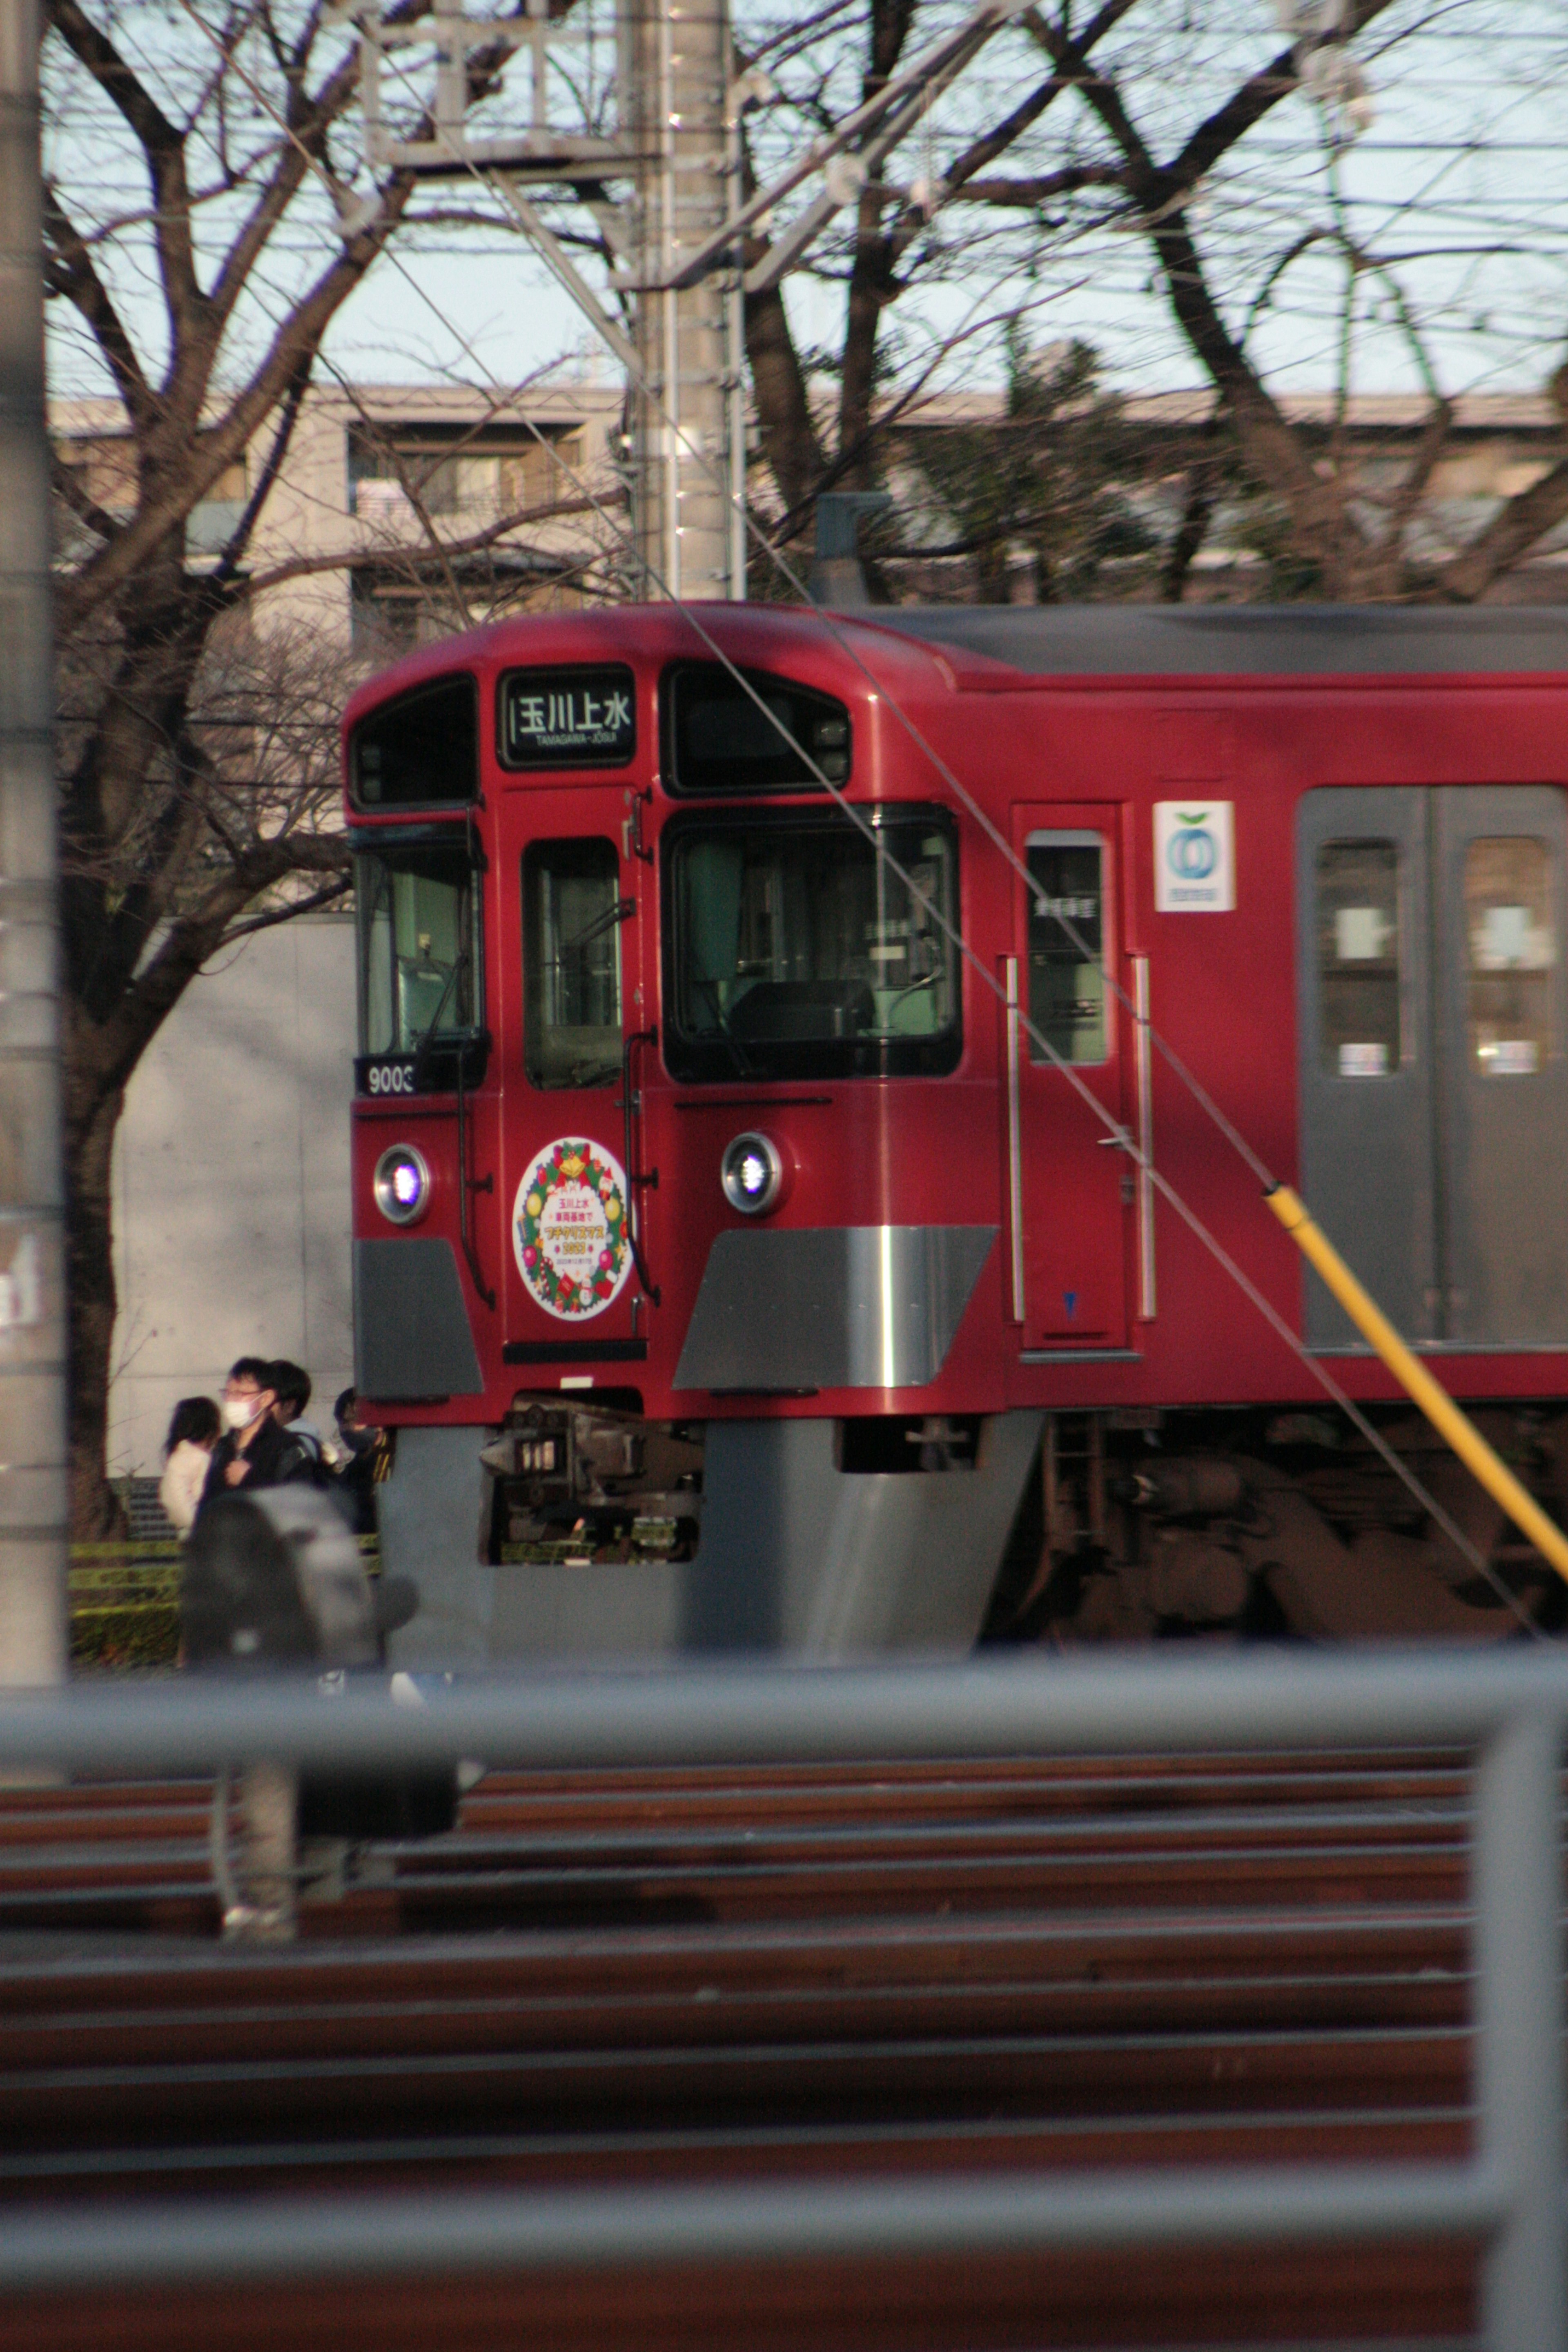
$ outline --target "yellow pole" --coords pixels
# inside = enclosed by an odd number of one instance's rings
[[[1561,1576],[1568,1581],[1568,1536],[1543,1512],[1451,1398],[1405,1345],[1288,1185],[1278,1185],[1266,1195],[1268,1205],[1378,1355],[1421,1410],[1533,1546]]]

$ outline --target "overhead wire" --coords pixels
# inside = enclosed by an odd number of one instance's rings
[[[1426,1514],[1534,1640],[1547,1638],[1505,1580],[1299,1335],[1137,1140],[1022,1006],[1016,1008],[1021,1029],[1106,1131],[1106,1139],[1129,1157],[1270,1328],[1421,1506]],[[862,808],[839,789],[704,625],[697,610],[673,589],[657,565],[550,436],[527,416],[521,420],[548,456],[638,565],[868,845],[884,869],[894,876],[999,1003],[1007,1003],[1003,985],[928,891],[906,870]],[[1035,880],[1006,841],[847,638],[836,616],[813,603],[792,567],[772,545],[742,499],[742,519],[835,642],[859,670],[1034,896]],[[1085,950],[1084,954],[1234,1147],[1268,1192],[1276,1182],[1264,1163],[1105,969],[1102,960]],[[389,247],[383,252],[485,380],[489,373],[471,343]],[[330,188],[331,178],[267,97],[237,64],[255,97]],[[639,389],[672,432],[676,422],[638,365]],[[486,186],[489,175],[455,148],[454,162]],[[729,505],[732,497],[712,461],[695,452]],[[207,34],[191,0],[179,4]]]

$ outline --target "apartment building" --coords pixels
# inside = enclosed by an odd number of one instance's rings
[[[1183,592],[1187,601],[1253,601],[1303,593],[1268,557],[1266,501],[1240,481],[1213,425],[1216,400],[1210,390],[1127,394],[1118,404],[1114,485],[1123,510],[1147,542],[1143,556],[1112,559],[1099,569],[1092,592],[1100,596],[1159,596],[1163,553],[1180,530],[1194,478],[1218,468],[1217,492]],[[1467,394],[1456,400],[1443,444],[1408,526],[1406,544],[1416,560],[1441,565],[1483,529],[1503,500],[1531,488],[1562,460],[1568,448],[1568,421],[1555,398],[1536,392]],[[1003,416],[998,393],[939,393],[898,415],[887,436],[885,461],[895,509],[880,536],[899,551],[882,568],[883,583],[898,601],[963,602],[981,593],[973,555],[952,551],[970,517],[942,494],[953,468],[931,460],[944,439],[983,448]],[[1411,394],[1367,393],[1341,404],[1330,394],[1282,394],[1279,405],[1312,457],[1352,478],[1361,512],[1373,532],[1382,529],[1423,443],[1431,414],[1428,401]],[[1549,532],[1489,589],[1483,602],[1510,604],[1568,602],[1568,521]],[[1038,587],[1030,548],[1021,540],[1007,568],[1012,601],[1033,602]]]
[[[301,625],[373,666],[417,643],[507,610],[548,609],[613,592],[622,560],[619,535],[593,501],[619,515],[623,499],[617,467],[622,397],[618,384],[592,372],[554,376],[504,397],[461,386],[322,385],[308,390],[285,459],[260,510],[245,564],[257,587],[256,625]],[[134,457],[118,404],[109,399],[57,401],[50,409],[55,447],[92,500],[110,515],[129,510],[134,491]],[[192,513],[186,537],[190,562],[215,562],[255,491],[271,441],[266,431]]]

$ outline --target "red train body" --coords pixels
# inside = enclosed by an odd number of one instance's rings
[[[1308,1530],[1261,1559],[1237,1538],[1271,1478],[1345,1550],[1405,1541],[1446,1626],[1464,1580],[1378,1492],[1374,1464],[1336,1517],[1312,1483],[1356,1486],[1342,1438],[1320,1423],[1314,1349],[1355,1398],[1393,1403],[1394,1386],[1313,1292],[1258,1184],[1161,1043],[1275,1174],[1292,1182],[1456,1393],[1498,1406],[1554,1496],[1553,1400],[1568,1397],[1568,1220],[1556,1159],[1564,1100],[1568,630],[1551,614],[951,610],[836,616],[750,607],[651,607],[507,623],[416,654],[354,696],[346,716],[348,821],[361,852],[362,1039],[353,1115],[359,1384],[392,1424],[468,1434],[405,1457],[463,1522],[455,1551],[502,1580],[548,1570],[558,1622],[567,1559],[668,1580],[698,1541],[700,1445],[722,1424],[816,1423],[839,1477],[963,1476],[1009,1422],[1020,1439],[962,1606],[933,1640],[1028,1601],[1081,1617],[1087,1562],[1102,1631],[1257,1617],[1342,1629]],[[1086,1095],[1129,1132],[1309,1352],[1288,1347],[1108,1131]],[[735,664],[916,881],[900,880],[716,658]],[[1215,1507],[1174,1510],[1148,1472],[1206,1462]],[[822,1596],[768,1616],[784,1647],[835,1647],[798,1632]],[[665,1647],[691,1624],[690,1592],[658,1611]],[[569,1492],[541,1465],[551,1444],[582,1456]],[[1370,1622],[1400,1617],[1367,1559],[1347,1580],[1382,1593]],[[450,1503],[452,1465],[484,1452],[481,1482]],[[407,1507],[410,1551],[432,1544],[429,1501]],[[1240,1567],[1201,1574],[1197,1551],[1229,1545]],[[1145,1591],[1159,1547],[1185,1568]],[[774,1579],[809,1577],[813,1536]],[[891,1576],[880,1536],[855,1555]],[[502,1646],[533,1645],[528,1609]]]

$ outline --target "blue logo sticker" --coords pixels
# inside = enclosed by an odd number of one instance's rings
[[[1213,874],[1218,862],[1218,848],[1213,835],[1199,823],[1183,817],[1181,831],[1171,837],[1166,849],[1167,862],[1172,872],[1184,881],[1203,881]]]

